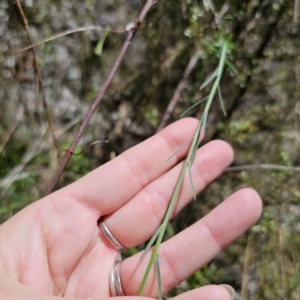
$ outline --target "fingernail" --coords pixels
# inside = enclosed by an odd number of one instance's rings
[[[224,284],[220,284],[220,286],[224,287],[228,292],[230,294],[231,300],[234,300],[235,296],[235,290],[230,285]]]

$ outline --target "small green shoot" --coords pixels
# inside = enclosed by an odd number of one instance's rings
[[[103,47],[105,41],[108,33],[110,29],[110,27],[106,27],[104,32],[102,34],[98,41],[98,42],[95,48],[94,49],[94,54],[100,56],[102,55]]]

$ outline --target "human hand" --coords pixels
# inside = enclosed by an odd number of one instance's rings
[[[182,164],[176,164],[187,154],[188,146],[176,154],[176,150],[192,138],[197,121],[193,119],[183,119],[171,125],[153,137],[125,152],[113,160],[95,170],[76,182],[28,206],[0,226],[0,299],[56,300],[65,298],[72,299],[105,299],[110,297],[109,284],[109,275],[118,253],[97,225],[98,218],[103,217],[106,225],[118,241],[125,247],[135,246],[149,239],[160,225],[177,180]],[[159,253],[163,293],[165,293],[198,270],[254,223],[261,213],[261,201],[257,193],[251,189],[243,189],[232,195],[201,220],[161,245]],[[233,156],[232,150],[229,145],[222,141],[213,141],[198,150],[192,170],[194,184],[197,194],[213,180],[231,163]],[[144,299],[136,296],[148,262],[149,254],[140,262],[140,253],[122,261],[120,275],[125,294],[132,299]],[[209,285],[179,295],[174,299],[230,300],[229,293],[221,286]],[[182,189],[179,201],[174,210],[174,216],[193,198],[187,173]],[[150,275],[144,293],[145,297],[157,298],[155,272]]]

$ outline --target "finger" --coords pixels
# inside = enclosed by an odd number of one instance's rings
[[[177,180],[182,169],[183,163],[181,163],[151,183],[138,193],[134,198],[121,208],[109,216],[105,218],[105,223],[118,241],[123,245],[128,248],[139,244],[150,238],[160,225],[165,214],[168,205],[172,196]],[[212,181],[221,174],[226,167],[231,163],[233,156],[233,152],[230,146],[226,143],[222,141],[214,141],[200,148],[197,152],[194,163],[191,170],[195,192],[198,193],[202,190]],[[173,213],[173,217],[193,198],[193,192],[188,172],[187,171],[181,192]]]
[[[192,299],[211,300],[232,300],[234,299],[229,293],[227,289],[221,286],[215,285],[210,285],[192,290],[181,294],[171,299],[174,300],[188,300]]]
[[[163,293],[165,293],[178,284],[187,278],[210,261],[225,247],[247,230],[258,218],[261,212],[261,201],[259,195],[252,189],[244,189],[235,193],[222,203],[206,216],[190,227],[169,240],[162,244],[159,250],[159,258],[162,282]],[[148,253],[144,259],[140,262],[140,254],[131,257],[123,261],[121,265],[121,277],[126,295],[136,295],[145,272],[151,253]],[[151,272],[143,295],[155,297],[157,294],[155,271]]]
[[[177,150],[191,140],[198,123],[197,119],[187,118],[176,122],[142,143],[128,150],[119,156],[90,173],[81,179],[58,192],[55,196],[60,197],[68,195],[84,203],[91,208],[96,210],[100,216],[111,213],[123,205],[128,201],[147,185],[169,169],[186,155],[188,150],[188,145],[184,146],[177,154]]]
[[[1,281],[0,282],[0,299],[21,300],[62,300],[66,299],[73,300],[84,300],[82,299],[89,300],[154,300],[154,298],[133,296],[129,298],[130,297],[106,297],[100,296],[90,297],[88,296],[84,298],[73,295],[71,296],[54,296],[49,293],[56,293],[53,291],[51,291],[51,288],[44,292],[39,292],[32,289],[23,284],[20,283],[14,279],[2,273],[0,276]]]

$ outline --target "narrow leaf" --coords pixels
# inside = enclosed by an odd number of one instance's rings
[[[193,164],[197,151],[198,147],[198,143],[195,143],[195,144],[192,151],[189,163],[191,165]],[[198,135],[196,138],[199,140],[199,139]],[[189,165],[188,166],[189,168]]]
[[[238,73],[236,69],[231,63],[230,61],[226,59],[225,61],[229,68],[236,74]]]
[[[79,27],[75,29],[68,30],[52,36],[46,39],[26,47],[18,51],[13,54],[6,57],[5,60],[1,61],[0,64],[0,65],[4,63],[8,58],[15,56],[22,52],[26,51],[40,45],[51,41],[64,36],[67,35],[71,34],[88,30],[92,30],[103,31],[103,28],[98,26],[87,26],[85,27]],[[114,32],[117,33],[119,32]]]
[[[224,114],[225,117],[227,115],[226,112],[223,99],[221,91],[220,86],[218,86],[218,91],[219,99],[222,110]]]
[[[203,116],[203,118],[201,126],[201,130],[203,130],[205,132],[207,121],[208,116],[206,111],[204,111]]]
[[[196,199],[196,195],[194,187],[192,175],[191,170],[191,163],[188,164],[188,169],[190,181],[191,186],[193,194],[193,197],[195,201]]]
[[[201,103],[207,100],[208,98],[208,96],[200,100],[194,104],[186,110],[180,115],[180,119],[182,117],[189,111],[193,108],[200,104]]]
[[[202,89],[210,83],[218,74],[218,67],[212,74],[208,76],[208,77],[201,86],[200,89],[200,90]]]
[[[159,300],[162,300],[163,299],[162,294],[162,283],[160,269],[159,263],[159,259],[157,256],[155,259],[155,269],[157,281],[158,291],[158,296]]]
[[[145,256],[154,243],[160,232],[162,228],[162,225],[161,225],[154,234],[148,243],[144,250],[142,255],[140,259],[142,260]]]
[[[183,145],[181,146],[180,147],[177,151],[176,149],[176,152],[169,157],[166,161],[167,162],[177,154],[184,148],[192,141],[192,139],[190,140]]]
[[[138,292],[138,296],[142,296],[146,283],[150,273],[150,271],[154,263],[156,256],[157,258],[157,253],[155,248],[151,256],[149,263],[148,263],[146,271],[144,275]]]
[[[201,124],[203,121],[201,116],[199,127],[198,125],[198,127],[194,136],[196,141],[193,146],[192,150],[191,151],[191,164],[195,163],[194,162],[194,161],[197,151],[200,140],[201,132],[202,125]]]
[[[102,55],[103,46],[108,33],[108,30],[111,28],[109,27],[107,28],[105,28],[105,30],[98,41],[98,42],[94,50],[94,54],[100,56]]]

